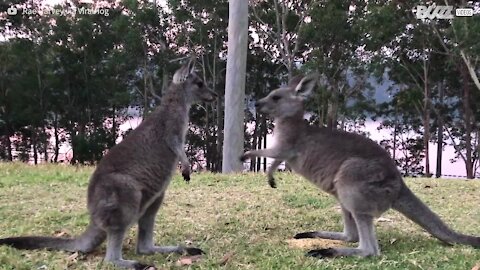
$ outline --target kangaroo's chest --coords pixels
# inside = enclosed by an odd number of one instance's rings
[[[330,194],[335,195],[336,191],[334,184],[334,180],[336,169],[332,166],[327,166],[324,161],[316,159],[310,158],[307,156],[298,155],[293,158],[288,160],[287,162],[294,172],[299,174],[315,185],[322,190]]]

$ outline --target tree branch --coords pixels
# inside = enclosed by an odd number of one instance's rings
[[[480,82],[478,77],[475,71],[475,68],[471,63],[469,56],[467,56],[463,50],[460,50],[460,53],[463,60],[466,66],[474,83],[478,89],[479,91],[480,89]]]

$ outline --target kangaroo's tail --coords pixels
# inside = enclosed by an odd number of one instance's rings
[[[45,237],[41,236],[33,236],[13,237],[0,239],[0,245],[7,245],[19,249],[25,249],[29,250],[36,249],[62,250],[71,251],[78,251],[87,253],[91,251],[101,244],[106,239],[106,233],[102,230],[93,224],[90,224],[86,231],[83,234],[76,238]]]
[[[433,212],[417,197],[413,193],[405,184],[403,186],[398,199],[394,202],[392,207],[422,227],[435,237],[444,242],[451,244],[463,244],[475,247],[480,247],[480,237],[472,236],[459,233],[452,230]]]

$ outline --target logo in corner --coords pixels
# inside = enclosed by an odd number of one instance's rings
[[[17,8],[16,8],[12,6],[7,9],[7,14],[11,16],[17,15]]]
[[[454,8],[453,6],[449,6],[431,5],[430,6],[418,5],[415,10],[412,11],[415,13],[417,19],[452,19],[454,18],[454,14],[453,12]]]

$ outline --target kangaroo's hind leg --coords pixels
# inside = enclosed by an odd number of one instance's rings
[[[105,257],[105,261],[109,262],[118,267],[130,269],[155,269],[154,267],[140,263],[136,261],[123,259],[122,254],[122,246],[125,235],[127,231],[136,221],[138,217],[138,210],[140,207],[142,196],[141,192],[134,186],[132,186],[132,179],[128,176],[118,175],[103,175],[102,180],[95,183],[95,185],[90,187],[91,194],[89,194],[89,209],[94,223],[106,233],[107,237],[107,248]]]
[[[143,215],[138,222],[138,235],[137,246],[136,250],[138,254],[168,253],[177,253],[181,254],[186,253],[190,255],[198,255],[203,253],[203,251],[197,248],[185,247],[179,245],[177,246],[155,246],[153,239],[153,234],[155,219],[157,213],[163,201],[164,197],[164,192],[148,207]]]
[[[122,245],[126,230],[127,229],[118,229],[116,230],[109,230],[107,233],[107,252],[105,257],[105,261],[111,262],[113,264],[118,267],[139,270],[156,269],[152,266],[146,265],[133,260],[127,260],[123,259],[122,254]]]
[[[359,246],[356,248],[336,248],[318,249],[309,251],[307,255],[321,258],[326,257],[349,256],[360,256],[362,257],[379,255],[380,251],[376,237],[373,222],[373,216],[366,214],[355,214],[354,212],[353,216],[358,228],[359,236]]]
[[[342,206],[342,215],[344,224],[344,228],[343,232],[318,231],[305,232],[299,233],[294,236],[295,239],[312,238],[319,238],[337,240],[345,241],[350,242],[358,242],[358,233],[356,224],[351,213]]]
[[[360,159],[353,158],[345,161],[335,179],[335,185],[337,192],[337,198],[341,204],[352,216],[357,228],[359,240],[359,244],[357,248],[334,248],[310,251],[309,255],[317,257],[354,256],[375,256],[380,254],[380,251],[373,223],[373,218],[380,215],[390,208],[392,202],[398,195],[398,191],[400,186],[398,182],[392,180],[382,164]]]

